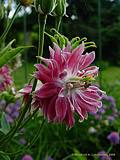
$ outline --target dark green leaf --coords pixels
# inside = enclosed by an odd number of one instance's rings
[[[46,32],[45,33],[51,40],[53,42],[57,44],[58,44],[57,40],[55,39],[57,38],[55,38],[51,35]]]
[[[1,151],[0,152],[0,159],[3,160],[10,160],[10,157],[8,155],[7,156],[5,152]]]
[[[1,67],[5,64],[12,59],[18,54],[19,54],[23,51],[25,51],[23,50],[31,47],[33,46],[23,46],[21,47],[20,47],[12,49],[4,54],[0,57],[0,67]]]
[[[5,134],[7,134],[10,130],[10,126],[6,119],[5,113],[3,112],[1,119],[1,127],[0,131],[4,133]]]
[[[0,57],[6,53],[6,52],[10,51],[11,48],[12,50],[12,45],[15,40],[14,38],[10,43],[9,41],[9,44],[4,48],[0,51]]]

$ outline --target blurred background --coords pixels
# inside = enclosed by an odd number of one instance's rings
[[[94,159],[96,160],[102,157],[94,155],[100,152],[107,153],[110,159],[110,155],[113,160],[120,160],[119,148],[120,146],[119,142],[119,138],[117,139],[116,135],[112,138],[118,140],[117,143],[113,143],[108,136],[114,132],[119,134],[120,130],[120,0],[68,0],[67,15],[63,17],[60,32],[71,40],[74,37],[79,36],[80,38],[87,37],[88,41],[93,41],[97,44],[97,48],[95,48],[96,56],[95,64],[100,67],[100,77],[98,77],[97,83],[101,86],[102,90],[105,90],[107,94],[103,99],[103,107],[99,110],[97,114],[93,115],[90,114],[87,120],[82,123],[78,122],[78,117],[76,117],[76,125],[70,130],[66,130],[66,126],[62,125],[46,124],[39,140],[39,146],[37,149],[38,142],[37,144],[27,152],[34,158],[35,158],[39,148],[39,154],[41,154],[40,160],[43,159],[47,160],[48,158],[59,160],[63,159],[64,160],[68,159],[75,160],[90,160]],[[34,45],[35,47],[27,50],[25,54],[17,57],[17,64],[20,64],[19,68],[16,69],[12,72],[14,79],[15,84],[17,89],[23,88],[23,85],[31,78],[30,75],[35,70],[33,65],[36,61],[37,50],[38,40],[38,32],[37,15],[33,7],[28,7],[26,8],[22,7],[18,14],[14,23],[5,41],[6,44],[13,39],[17,39],[13,46],[26,45]],[[4,29],[9,22],[16,8],[18,1],[12,0],[0,0],[0,35],[2,34]],[[31,124],[28,124],[23,133],[23,140],[27,141],[34,133],[31,130],[39,125],[38,117],[33,120]],[[50,28],[54,28],[54,24],[55,20],[54,17],[49,16],[47,20],[47,26],[46,31],[50,33]],[[44,57],[49,57],[48,47],[51,43],[50,39],[45,35]],[[19,155],[15,157],[19,158],[23,156]],[[23,144],[20,143],[20,145],[25,145],[25,143]],[[62,158],[66,156],[66,159]]]

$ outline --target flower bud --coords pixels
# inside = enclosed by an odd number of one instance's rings
[[[33,0],[20,0],[21,4],[22,5],[26,7],[27,6],[31,5],[33,2]]]
[[[67,5],[66,0],[57,0],[55,9],[54,10],[54,15],[57,16],[64,16],[66,13],[66,7]]]
[[[50,14],[54,9],[56,5],[56,0],[34,0],[35,7],[36,11],[40,13],[41,14]]]

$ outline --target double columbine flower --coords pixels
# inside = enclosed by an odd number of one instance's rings
[[[48,118],[48,121],[57,122],[62,122],[66,123],[71,128],[74,124],[74,113],[77,112],[79,116],[81,121],[82,121],[87,118],[88,112],[96,112],[98,107],[102,107],[101,99],[102,95],[102,91],[96,86],[92,84],[93,79],[94,80],[98,73],[98,67],[94,66],[88,66],[94,61],[95,57],[95,53],[94,52],[83,54],[85,49],[84,44],[83,42],[80,46],[71,51],[71,47],[70,45],[61,50],[55,43],[54,48],[54,49],[50,48],[50,58],[48,59],[41,57],[40,58],[43,62],[45,64],[37,64],[34,66],[38,69],[37,70],[34,75],[36,79],[42,82],[42,86],[40,85],[38,89],[34,92],[33,100],[32,104],[36,107],[40,107],[42,109],[44,116]]]
[[[12,84],[13,80],[12,82],[12,78],[10,74],[10,70],[8,66],[6,65],[4,65],[4,66],[0,68],[0,92],[4,91],[8,86]]]

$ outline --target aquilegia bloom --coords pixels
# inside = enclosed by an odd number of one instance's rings
[[[0,68],[0,92],[5,90],[8,86],[12,84],[12,76],[11,78],[9,67],[6,65],[4,65],[4,66]]]
[[[50,58],[48,59],[40,57],[44,64],[37,64],[34,66],[38,69],[37,70],[34,75],[36,79],[40,80],[43,84],[34,93],[33,101],[33,105],[41,108],[45,117],[47,117],[49,122],[62,122],[66,123],[71,128],[74,124],[74,112],[77,112],[79,116],[81,121],[82,121],[87,118],[88,111],[89,112],[95,112],[97,111],[97,107],[101,107],[102,105],[101,101],[100,101],[102,96],[102,92],[97,86],[93,85],[92,86],[92,82],[97,75],[98,73],[98,67],[94,66],[88,66],[94,61],[95,57],[95,53],[94,52],[83,54],[84,50],[85,50],[84,46],[84,42],[80,46],[71,51],[70,46],[67,47],[61,50],[56,44],[54,48],[55,49],[50,48]]]

